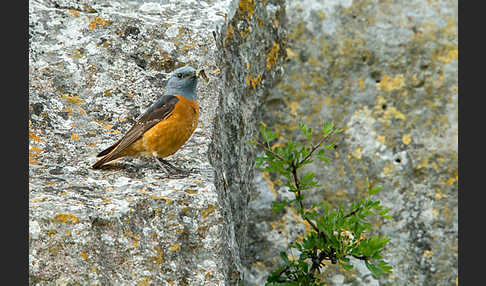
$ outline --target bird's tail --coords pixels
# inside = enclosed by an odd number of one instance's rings
[[[98,154],[95,156],[98,157],[104,156],[109,153],[118,146],[121,140],[118,141],[114,143],[114,144],[102,151]]]
[[[106,155],[94,164],[92,166],[93,169],[97,169],[101,168],[102,165],[116,159],[120,157],[120,153],[116,154],[114,153],[118,146],[119,145],[114,145],[112,146],[98,154],[97,157],[98,157],[102,156],[106,154]]]

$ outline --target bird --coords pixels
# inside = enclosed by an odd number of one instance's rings
[[[123,137],[109,147],[97,154],[97,157],[103,157],[91,166],[94,169],[99,169],[105,164],[113,160],[123,157],[130,156],[134,157],[139,156],[154,157],[160,166],[174,176],[184,177],[188,175],[188,171],[174,166],[163,159],[177,152],[191,136],[198,125],[199,113],[199,107],[196,93],[197,81],[197,75],[196,70],[192,67],[187,65],[174,70],[171,74],[167,84],[166,92],[161,96],[151,105],[146,110],[126,133]]]

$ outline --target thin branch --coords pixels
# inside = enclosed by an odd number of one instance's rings
[[[292,280],[284,279],[280,279],[276,282],[283,283],[290,283],[294,281]]]
[[[353,257],[361,260],[366,260],[364,261],[368,260],[368,257],[364,256],[359,256],[353,255]]]
[[[343,218],[347,218],[355,214],[362,209],[362,206],[360,206],[360,207],[354,210],[350,213],[344,216]]]
[[[304,162],[309,159],[312,154],[330,137],[337,129],[338,128],[334,127],[333,128],[330,133],[323,137],[321,141],[312,148],[310,153],[303,159],[298,163],[299,166]]]
[[[286,266],[285,268],[280,271],[278,276],[280,277],[283,273],[289,269],[289,266]]]
[[[264,150],[270,153],[279,159],[279,160],[284,161],[286,160],[278,154],[276,153],[264,144],[258,141],[256,143],[261,146],[262,146]]]
[[[294,183],[297,191],[299,191],[298,192],[300,196],[300,183],[298,179],[297,172],[297,167],[295,163],[295,161],[293,161],[291,166],[292,168],[292,174],[294,179]],[[303,207],[302,208],[303,210]]]
[[[295,161],[293,161],[292,164],[292,174],[294,179],[294,183],[297,191],[297,196],[301,196],[300,184],[298,179],[297,172],[297,167],[295,163]],[[318,234],[319,235],[321,235],[321,232],[317,226],[309,219],[304,215],[304,207],[302,201],[303,200],[298,200],[300,208],[302,213],[302,217],[307,221]]]

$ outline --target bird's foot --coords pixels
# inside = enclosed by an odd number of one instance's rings
[[[177,167],[171,164],[167,161],[161,158],[155,157],[160,166],[164,169],[165,169],[168,174],[168,178],[175,179],[179,179],[184,178],[189,176],[192,170],[188,170]]]

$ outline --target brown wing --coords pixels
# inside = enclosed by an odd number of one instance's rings
[[[107,162],[117,158],[116,156],[135,141],[142,137],[145,132],[159,122],[167,118],[172,112],[176,104],[179,100],[175,95],[164,95],[157,100],[154,104],[150,106],[140,118],[119,141],[109,147],[98,154],[97,157],[106,156],[91,166],[96,169]]]

